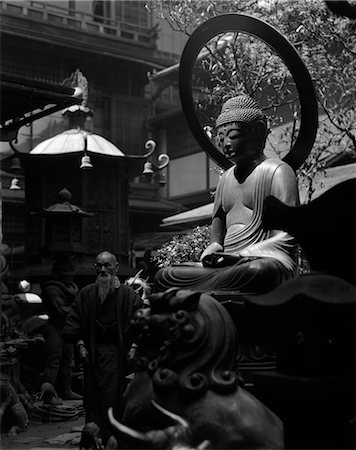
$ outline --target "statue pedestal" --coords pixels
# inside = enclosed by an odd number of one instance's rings
[[[254,395],[281,418],[284,424],[285,438],[285,448],[327,449],[355,448],[356,441],[355,426],[353,422],[354,414],[354,402],[356,391],[356,378],[351,375],[345,375],[305,377],[272,372],[256,371],[253,376],[254,388]]]
[[[355,448],[356,438],[355,408],[356,386],[354,341],[355,343],[354,327],[356,312],[356,303],[353,286],[326,276],[315,275],[303,277],[286,283],[263,298],[234,292],[226,293],[211,293],[215,298],[224,305],[229,312],[236,326],[239,338],[239,356],[237,360],[237,366],[245,383],[245,387],[284,421],[286,448]],[[296,284],[303,289],[295,290]],[[315,284],[315,290],[310,289]]]
[[[264,318],[259,314],[251,313],[249,306],[246,302],[245,298],[246,294],[243,294],[236,291],[213,291],[208,293],[226,308],[232,318],[238,333],[238,353],[236,363],[239,374],[243,381],[244,387],[252,392],[254,391],[254,373],[261,371],[275,371],[277,367],[276,356],[276,352],[273,344],[269,342],[260,323]]]

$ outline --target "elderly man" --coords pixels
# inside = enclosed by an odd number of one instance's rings
[[[204,251],[201,258],[201,268],[182,265],[162,269],[157,273],[155,281],[158,290],[164,290],[173,286],[209,291],[218,290],[235,290],[243,292],[265,292],[272,289],[284,280],[294,275],[296,270],[295,257],[295,246],[292,238],[282,231],[264,229],[262,223],[262,214],[263,200],[271,194],[289,206],[296,206],[298,202],[298,194],[295,174],[289,165],[276,158],[266,158],[263,152],[268,132],[266,118],[254,100],[245,94],[226,101],[216,121],[216,136],[217,142],[222,152],[235,164],[221,176],[216,192],[211,231],[211,243]]]
[[[118,414],[121,398],[123,393],[125,372],[128,353],[132,344],[130,324],[136,310],[142,306],[142,302],[138,294],[129,286],[121,284],[117,276],[119,266],[115,256],[106,250],[97,255],[95,266],[97,275],[96,282],[85,287],[80,291],[71,309],[68,314],[63,332],[63,338],[77,345],[81,356],[85,361],[84,384],[84,406],[86,414],[85,420],[87,424],[93,422],[99,426],[104,445],[112,433],[107,414],[108,407],[112,407]]]

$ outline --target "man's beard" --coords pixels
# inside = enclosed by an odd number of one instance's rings
[[[115,277],[114,277],[110,275],[98,275],[96,282],[98,289],[98,295],[101,302],[103,302],[114,289],[114,287]]]

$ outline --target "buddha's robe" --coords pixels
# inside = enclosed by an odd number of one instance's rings
[[[272,289],[285,280],[294,276],[296,272],[296,247],[292,238],[285,231],[273,232],[264,228],[262,224],[262,212],[264,199],[273,193],[272,188],[272,183],[277,169],[287,166],[291,170],[282,160],[269,158],[265,160],[256,167],[246,181],[251,187],[251,210],[245,226],[241,226],[241,211],[236,210],[242,206],[241,202],[236,201],[235,196],[241,195],[241,185],[237,180],[234,174],[234,166],[225,172],[218,185],[215,198],[213,218],[222,211],[226,226],[226,233],[224,239],[222,256],[225,256],[225,262],[223,267],[202,267],[182,264],[161,269],[155,277],[156,289],[162,291],[174,286],[196,290],[213,291],[236,290],[242,292],[266,292]],[[236,258],[228,258],[229,254]],[[291,191],[296,190],[294,185]],[[289,189],[290,185],[284,188]]]

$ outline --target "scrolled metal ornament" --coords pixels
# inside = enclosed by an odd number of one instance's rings
[[[179,85],[182,108],[191,131],[200,146],[215,162],[225,170],[232,166],[232,162],[227,159],[217,148],[204,130],[198,119],[194,107],[192,91],[192,73],[195,61],[200,51],[206,43],[216,35],[226,32],[242,32],[256,37],[265,43],[278,54],[290,71],[295,82],[299,97],[301,109],[301,121],[298,136],[290,151],[283,159],[287,163],[296,171],[306,159],[312,148],[315,140],[318,124],[318,109],[316,95],[312,79],[305,65],[293,45],[272,26],[261,20],[247,15],[232,13],[211,18],[196,29],[187,42],[182,54],[179,72]]]

